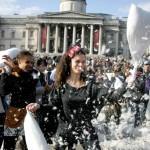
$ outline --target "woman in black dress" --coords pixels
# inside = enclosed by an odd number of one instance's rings
[[[84,49],[80,48],[81,47],[77,45],[70,48],[62,57],[56,68],[55,81],[54,87],[50,95],[50,99],[55,108],[58,112],[59,120],[61,123],[62,121],[66,124],[65,128],[63,127],[59,133],[58,145],[58,149],[64,149],[68,146],[69,150],[75,149],[75,145],[79,142],[85,150],[100,150],[100,147],[97,134],[93,126],[91,121],[96,118],[100,111],[103,106],[103,96],[107,93],[106,89],[99,88],[92,82],[86,82],[86,57]]]

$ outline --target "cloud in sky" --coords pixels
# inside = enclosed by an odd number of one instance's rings
[[[145,2],[137,3],[136,5],[141,8],[145,10],[150,11],[150,0],[149,2]],[[118,9],[118,15],[120,13],[124,15],[127,14],[128,14],[129,10],[131,5],[127,5]]]
[[[34,15],[41,14],[43,12],[40,8],[36,6],[34,6],[30,7],[21,9],[20,8],[18,14],[25,15]]]
[[[43,12],[38,6],[34,6],[25,8],[17,4],[17,0],[0,0],[0,15],[12,15],[16,13],[22,15],[34,15],[39,14]]]
[[[58,0],[57,1],[57,3],[55,2],[56,0],[45,0],[42,2],[44,0],[37,0],[33,2],[33,0],[25,0],[27,1],[19,0],[0,0],[0,15],[11,15],[16,13],[22,15],[35,15],[43,13],[45,11],[55,11],[56,4],[59,5],[58,2]],[[123,2],[121,2],[117,5],[118,7],[121,6],[118,9],[118,11],[116,11],[117,9],[116,9],[112,11],[111,7],[106,6],[108,13],[110,13],[114,14],[119,17],[127,17],[128,15],[129,10],[131,2],[129,1],[134,1],[132,0],[128,0],[129,2],[127,3],[126,4],[128,5],[123,4]],[[144,9],[149,11],[150,9],[150,0],[139,0],[142,2],[136,2],[136,5]],[[100,0],[95,0],[95,2],[98,1]],[[28,4],[28,6],[23,4]],[[123,5],[122,8],[121,5],[122,5]],[[106,1],[105,4],[107,3]],[[88,0],[90,1],[92,0]],[[112,1],[114,0],[110,0]],[[31,1],[32,3],[30,3]],[[94,5],[93,7],[95,7]],[[49,5],[46,5],[47,4]]]

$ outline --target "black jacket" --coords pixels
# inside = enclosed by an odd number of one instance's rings
[[[10,105],[16,107],[20,107],[20,108],[24,107],[28,104],[32,102],[35,102],[36,98],[36,83],[30,73],[21,71],[19,74],[19,77],[16,77],[16,76],[12,74],[8,75],[9,74],[4,73],[1,75],[0,84],[0,95],[4,96],[10,93],[11,101]]]

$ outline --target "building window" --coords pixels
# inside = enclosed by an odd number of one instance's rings
[[[32,50],[33,50],[34,46],[35,45],[29,45],[28,48]]]
[[[119,34],[119,40],[122,41],[123,41],[123,34]]]
[[[5,45],[1,44],[3,45],[0,45],[0,50],[5,50]]]
[[[1,38],[4,38],[5,36],[5,31],[3,29],[1,32]]]
[[[25,45],[21,45],[20,49],[21,47],[21,49],[25,49]]]
[[[12,48],[16,47],[16,45],[10,45],[10,48]]]
[[[26,34],[25,30],[24,32],[23,30],[22,37],[25,38]]]
[[[34,31],[30,31],[30,37],[33,37]]]
[[[71,10],[73,10],[73,4],[71,4]]]
[[[15,38],[15,31],[12,31],[11,34],[11,38]]]

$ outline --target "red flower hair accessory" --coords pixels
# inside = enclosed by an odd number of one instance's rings
[[[76,52],[80,51],[81,47],[77,45],[72,47],[67,51],[66,55],[67,54],[71,59],[73,57]]]

